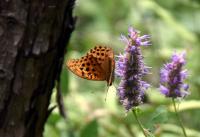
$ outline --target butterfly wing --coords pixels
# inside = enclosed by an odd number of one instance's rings
[[[88,53],[88,55],[91,55],[96,58],[98,63],[99,63],[102,70],[104,70],[105,76],[106,74],[106,79],[104,80],[106,80],[108,85],[112,85],[112,83],[114,79],[114,72],[115,64],[114,57],[114,53],[112,49],[108,47],[100,46],[96,46],[95,48],[91,49]]]
[[[97,80],[101,81],[106,80],[106,75],[102,74],[103,73],[104,73],[96,58],[94,56],[87,54],[87,55],[83,57],[80,59],[73,59],[68,61],[67,64],[66,64],[70,71],[71,71],[78,76],[85,79],[92,80]]]
[[[114,59],[114,54],[112,49],[108,47],[100,46],[96,46],[92,49],[86,54],[91,55],[96,58],[97,58],[97,62],[100,64],[102,64],[105,60],[105,59],[109,58]]]

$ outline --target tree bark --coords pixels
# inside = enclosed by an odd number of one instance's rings
[[[50,102],[50,99],[55,82],[59,77],[61,71],[66,45],[74,28],[75,20],[72,16],[73,4],[74,6],[74,0],[0,0],[0,137],[42,137],[44,125],[51,111],[48,107]]]

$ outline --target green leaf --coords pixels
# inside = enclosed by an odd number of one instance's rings
[[[188,101],[176,102],[176,104],[178,107],[178,111],[191,110],[195,109],[199,109],[200,107],[200,101],[196,100],[192,100]],[[169,109],[171,112],[174,112],[174,108],[172,104],[171,106],[170,104]]]
[[[167,121],[168,119],[168,115],[167,114],[168,112],[166,108],[167,107],[161,106],[160,107],[159,106],[153,114],[152,117],[151,122],[156,123],[163,123]]]
[[[160,128],[164,131],[162,132],[169,132],[177,134],[179,134],[179,136],[183,136],[182,129],[180,128],[181,127],[173,124],[160,124]],[[189,137],[199,137],[200,136],[200,132],[196,130],[187,128],[185,127],[186,132],[188,136]]]
[[[50,125],[55,125],[55,123],[56,123],[60,120],[61,116],[59,114],[55,113],[51,113],[51,114],[48,119],[47,123]]]
[[[80,137],[97,137],[98,135],[98,125],[97,120],[94,120],[92,121],[85,126],[81,132]]]
[[[64,66],[62,70],[60,77],[61,81],[60,85],[61,83],[61,92],[66,94],[68,91],[68,85],[69,87],[68,82],[69,84],[68,77],[68,72],[66,68]]]

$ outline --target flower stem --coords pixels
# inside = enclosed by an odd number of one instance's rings
[[[175,103],[175,99],[173,97],[172,100],[175,112],[177,118],[182,129],[184,136],[187,137],[187,135],[184,127],[178,112],[177,111],[176,104]]]
[[[142,125],[138,118],[136,113],[136,109],[134,108],[132,109],[133,115],[134,115],[137,122],[145,137],[148,137],[145,131],[145,130]]]

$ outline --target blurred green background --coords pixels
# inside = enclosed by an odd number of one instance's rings
[[[128,27],[131,26],[141,31],[141,34],[151,34],[152,46],[143,48],[143,52],[145,63],[151,67],[151,73],[145,78],[152,86],[147,92],[147,96],[146,103],[140,106],[139,118],[145,127],[157,137],[179,137],[183,136],[172,108],[171,100],[163,97],[158,91],[159,83],[159,71],[163,63],[167,62],[174,51],[178,51],[186,50],[187,54],[187,63],[186,67],[189,72],[189,76],[186,82],[190,84],[190,95],[183,101],[179,102],[179,108],[184,125],[185,125],[188,136],[193,137],[200,137],[200,62],[200,0],[110,0],[77,0],[74,10],[74,15],[78,17],[75,31],[73,32],[71,40],[67,50],[66,60],[72,58],[78,58],[82,56],[91,48],[98,44],[104,44],[113,48],[116,55],[123,52],[124,45],[119,39],[121,34],[127,34]],[[143,136],[131,112],[125,113],[124,109],[119,103],[116,94],[116,88],[119,81],[117,78],[115,82],[109,89],[106,102],[105,100],[106,94],[106,82],[89,81],[78,77],[70,72],[63,65],[63,70],[61,76],[61,86],[64,97],[65,108],[67,115],[66,121],[61,117],[57,108],[52,112],[45,127],[44,136],[47,137],[138,137]],[[56,91],[54,91],[51,103],[51,107],[56,104],[55,97]]]

